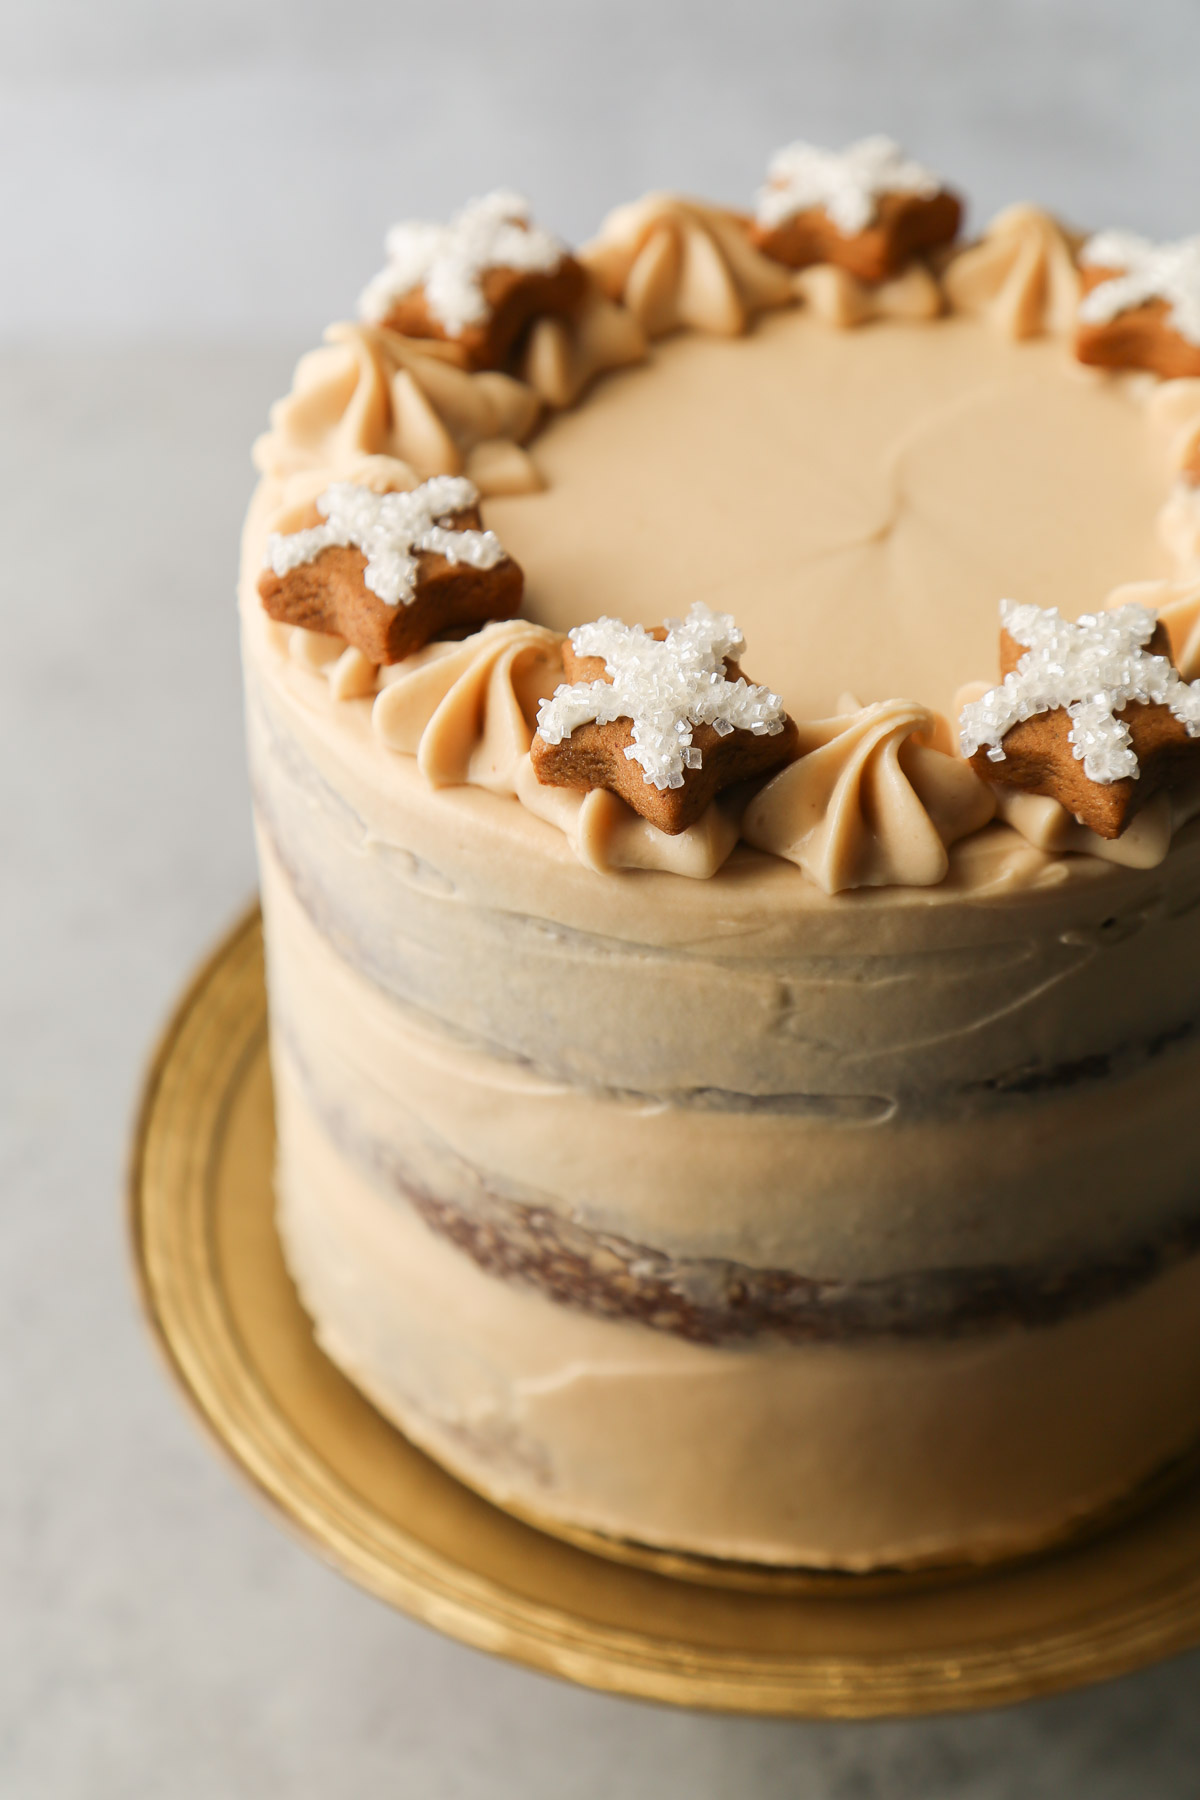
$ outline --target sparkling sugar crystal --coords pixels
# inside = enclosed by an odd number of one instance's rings
[[[797,141],[776,152],[768,167],[769,182],[757,195],[757,220],[766,229],[781,225],[796,214],[817,207],[823,208],[836,226],[846,235],[857,235],[875,219],[877,198],[887,193],[907,193],[930,199],[940,191],[941,183],[933,173],[905,157],[897,145],[886,136],[872,136],[857,142],[839,154]]]
[[[1102,785],[1140,775],[1128,728],[1116,715],[1129,704],[1164,703],[1192,737],[1200,736],[1200,682],[1186,683],[1165,657],[1146,650],[1157,624],[1154,612],[1132,603],[1109,612],[1082,615],[1074,624],[1063,620],[1056,608],[1046,609],[1005,600],[999,605],[1002,628],[1027,650],[1003,682],[963,709],[960,719],[960,743],[966,758],[985,746],[990,762],[1005,761],[1002,739],[1014,725],[1042,713],[1065,708],[1073,723],[1068,738],[1089,779]]]
[[[370,282],[360,298],[360,315],[373,322],[385,318],[397,300],[421,286],[429,312],[450,336],[460,336],[466,327],[484,322],[490,313],[481,282],[488,269],[502,268],[525,272],[548,272],[556,268],[567,252],[557,237],[531,223],[528,201],[509,191],[497,191],[469,203],[445,225],[413,221],[396,224],[386,235],[387,266]]]
[[[494,532],[455,528],[446,522],[450,516],[478,503],[478,491],[468,479],[441,475],[408,492],[380,494],[350,483],[333,484],[315,502],[325,521],[321,525],[289,534],[271,533],[264,561],[279,578],[316,557],[330,546],[355,547],[366,555],[365,585],[388,605],[410,604],[415,597],[418,553],[435,551],[451,562],[488,570],[504,560],[505,552]]]
[[[634,741],[624,754],[641,765],[646,783],[660,790],[683,787],[685,770],[702,767],[702,752],[692,744],[693,728],[708,723],[723,737],[741,728],[761,737],[781,732],[785,716],[781,697],[740,677],[732,682],[725,673],[725,660],[739,657],[745,642],[733,619],[696,602],[684,621],[668,620],[666,640],[656,640],[643,629],[607,617],[571,630],[570,637],[577,656],[601,656],[611,680],[563,684],[540,707],[537,727],[546,744],[559,744],[583,723],[607,724],[625,717],[632,721]]]
[[[1078,318],[1088,324],[1106,324],[1122,313],[1158,299],[1168,303],[1167,324],[1190,343],[1200,344],[1200,235],[1159,245],[1127,231],[1106,231],[1090,238],[1079,256],[1083,265],[1121,271],[1090,290],[1081,301]]]

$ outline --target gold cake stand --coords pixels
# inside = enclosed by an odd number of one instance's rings
[[[551,1535],[483,1500],[414,1447],[360,1396],[318,1349],[284,1267],[273,1223],[273,1125],[259,913],[255,909],[230,933],[182,996],[148,1072],[133,1145],[129,1200],[134,1265],[148,1322],[171,1371],[203,1424],[289,1528],[348,1577],[390,1604],[470,1645],[591,1687],[651,1700],[759,1714],[841,1718],[908,1714],[1003,1704],[1115,1676],[1200,1642],[1200,1477],[1193,1468],[1111,1521],[1107,1530],[1022,1563],[936,1580],[927,1572],[880,1581],[847,1576],[718,1581],[700,1564],[607,1546]]]

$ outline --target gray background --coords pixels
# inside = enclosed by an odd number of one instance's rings
[[[461,0],[445,7],[324,0],[9,4],[0,11],[0,780],[3,784],[0,1293],[0,1794],[7,1800],[357,1800],[394,1793],[450,1800],[920,1796],[920,1800],[1195,1795],[1200,1788],[1199,1658],[1189,1657],[1097,1692],[962,1720],[851,1726],[764,1724],[670,1713],[580,1693],[457,1648],[362,1597],[284,1539],[215,1460],[178,1407],[141,1336],[125,1272],[118,1197],[123,1140],[141,1058],[187,968],[253,890],[232,609],[234,542],[249,483],[246,448],[295,358],[376,267],[383,226],[405,212],[438,213],[499,180],[526,188],[549,223],[583,236],[613,202],[668,183],[742,201],[775,144],[799,134],[834,143],[886,128],[970,191],[977,220],[1008,198],[1039,198],[1079,221],[1177,234],[1200,226],[1200,11],[1193,1],[769,5]]]

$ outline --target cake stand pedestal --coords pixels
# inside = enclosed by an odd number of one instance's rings
[[[362,1398],[318,1349],[285,1269],[273,1223],[273,1120],[259,916],[256,909],[232,931],[184,992],[147,1073],[131,1158],[129,1198],[133,1261],[147,1320],[179,1388],[210,1434],[290,1530],[353,1581],[388,1603],[468,1644],[583,1685],[649,1700],[762,1715],[844,1718],[912,1714],[1012,1703],[1125,1673],[1200,1642],[1200,1477],[1193,1470],[1092,1536],[1023,1563],[944,1578],[761,1577],[752,1588],[718,1583],[676,1558],[670,1572],[620,1561],[542,1531],[483,1500],[415,1448]]]

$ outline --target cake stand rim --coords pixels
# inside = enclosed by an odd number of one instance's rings
[[[133,1117],[125,1180],[126,1226],[134,1284],[146,1328],[177,1391],[208,1439],[287,1533],[363,1590],[456,1640],[532,1669],[611,1694],[692,1708],[765,1716],[835,1719],[916,1716],[1013,1704],[1117,1677],[1200,1644],[1200,1532],[1193,1581],[1164,1578],[1128,1604],[1081,1627],[999,1639],[990,1646],[836,1656],[728,1650],[623,1630],[523,1596],[378,1516],[382,1534],[346,1508],[348,1499],[369,1512],[368,1504],[298,1442],[253,1368],[237,1371],[247,1386],[238,1407],[222,1382],[232,1371],[210,1366],[211,1335],[226,1303],[220,1293],[202,1290],[166,1230],[178,1200],[155,1175],[153,1154],[163,1134],[179,1139],[179,1121],[163,1111],[190,1030],[222,1023],[208,1017],[219,990],[239,971],[252,1003],[237,1019],[244,1041],[224,1066],[226,1083],[206,1121],[219,1120],[265,1038],[266,1004],[261,972],[261,911],[257,899],[242,912],[185,980],[147,1059]],[[511,1511],[505,1514],[558,1548],[572,1541]],[[197,1117],[189,1150],[207,1159],[214,1148]],[[610,1570],[621,1565],[577,1542],[577,1553]],[[781,1586],[778,1602],[803,1606],[810,1595]],[[971,1585],[971,1571],[956,1570],[952,1582],[959,1594]],[[977,1579],[995,1578],[996,1565],[982,1565]],[[713,1586],[727,1604],[736,1589]],[[845,1604],[862,1604],[850,1589]]]

